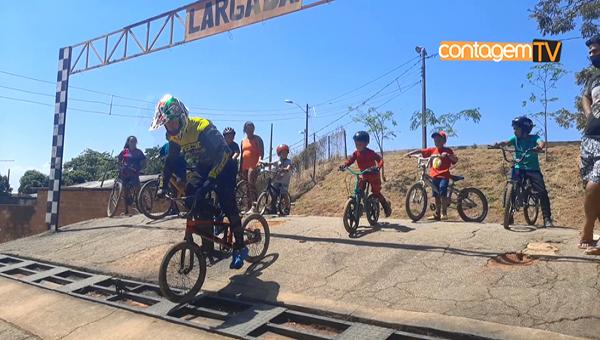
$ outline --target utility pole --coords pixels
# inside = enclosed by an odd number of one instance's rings
[[[273,145],[272,140],[273,142],[273,123],[271,123],[270,138],[270,144],[269,159],[269,163],[273,162],[272,161],[272,157]]]
[[[427,53],[424,47],[417,46],[415,49],[417,53],[419,53],[421,57],[421,73],[422,77],[421,81],[422,85],[422,119],[421,123],[422,127],[422,148],[427,148],[427,122],[426,91],[426,65],[425,61]]]
[[[306,112],[305,121],[305,151],[308,147],[308,126],[309,110],[309,106],[310,105],[306,104],[306,109],[305,114]]]

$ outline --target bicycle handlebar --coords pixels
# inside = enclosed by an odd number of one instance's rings
[[[517,160],[513,159],[509,159],[507,156],[507,152],[512,152],[514,153],[518,150],[514,149],[509,149],[504,146],[492,145],[487,147],[489,148],[487,149],[498,149],[502,151],[503,157],[507,163],[518,164],[522,163],[529,153],[534,152],[540,153],[544,153],[543,149],[540,151],[536,151],[536,148],[531,148],[524,151],[521,157]]]
[[[379,173],[379,169],[378,168],[372,169],[374,168],[369,168],[361,171],[357,171],[352,169],[348,167],[347,167],[342,170],[341,168],[340,171],[346,171],[352,174],[353,175],[358,176],[366,174],[375,173]]]

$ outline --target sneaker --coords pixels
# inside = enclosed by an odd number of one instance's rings
[[[232,256],[232,261],[230,265],[230,269],[240,269],[243,267],[244,261],[248,256],[248,249],[249,248],[245,247],[241,249],[234,250]]]
[[[544,222],[543,227],[545,228],[554,227],[554,226],[553,222],[551,218],[544,218]]]
[[[433,221],[440,221],[440,216],[436,214],[434,214],[430,216],[429,215],[428,220]]]
[[[383,203],[384,214],[385,212],[385,217],[389,217],[391,215],[392,211],[392,210],[391,206],[390,201],[386,201],[384,205]]]
[[[442,214],[440,218],[441,221],[447,221],[448,219],[448,218],[447,214]]]

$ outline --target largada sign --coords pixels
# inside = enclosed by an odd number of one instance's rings
[[[197,39],[238,28],[295,11],[300,10],[302,6],[302,0],[202,0],[187,8],[185,42]]]

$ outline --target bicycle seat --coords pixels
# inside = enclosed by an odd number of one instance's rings
[[[451,175],[451,179],[456,182],[457,181],[464,180],[464,177],[463,176]]]

